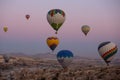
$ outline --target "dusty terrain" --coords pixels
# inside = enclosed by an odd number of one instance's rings
[[[23,55],[11,55],[11,59],[10,59],[9,63],[5,63],[3,58],[4,57],[0,56],[0,80],[120,80],[120,60],[118,59],[113,60],[110,65],[111,66],[106,66],[106,65],[103,60],[95,59],[86,58],[82,57],[78,57],[78,56],[74,58],[73,62],[71,64],[68,68],[68,70],[64,70],[59,63],[58,64],[56,57],[55,59],[55,55],[51,54],[39,55],[39,57],[37,53],[37,56],[33,55],[31,56]]]

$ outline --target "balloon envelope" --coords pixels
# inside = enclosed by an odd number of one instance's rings
[[[56,37],[55,37],[51,36],[53,37],[48,37],[46,41],[49,48],[53,51],[54,51],[56,47],[57,47],[59,43],[59,39]]]
[[[71,51],[67,50],[62,50],[58,52],[57,57],[58,62],[60,63],[63,68],[67,68],[71,63],[73,59],[73,53]]]
[[[5,33],[6,32],[8,31],[8,27],[4,27],[3,29]]]
[[[47,15],[47,20],[48,22],[51,26],[56,32],[57,34],[57,32],[64,22],[65,20],[65,14],[63,10],[59,9],[53,9],[49,11]]]
[[[98,47],[98,51],[100,55],[108,65],[109,61],[110,63],[111,61],[112,60],[114,56],[117,52],[118,49],[116,44],[112,42],[108,41],[106,42],[102,42]]]
[[[84,34],[87,35],[90,30],[90,27],[87,25],[83,25],[81,29]]]

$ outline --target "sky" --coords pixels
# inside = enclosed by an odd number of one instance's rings
[[[119,52],[120,44],[119,32],[120,28],[120,0],[68,0],[39,0],[0,0],[0,53],[20,53],[18,52],[30,54],[44,53],[51,52],[49,48],[46,43],[46,39],[51,36],[56,36],[60,39],[60,43],[56,49],[55,48],[55,53],[59,52],[61,50],[65,49],[70,50],[76,55],[78,55],[88,57],[95,57],[100,58],[98,51],[98,46],[101,42],[110,41],[114,42],[118,47],[118,51],[116,55],[116,57],[120,56],[120,50]],[[49,24],[46,16],[49,10],[51,10],[52,9],[60,9],[64,11],[66,15],[66,19],[64,23],[60,29],[59,30],[57,36],[55,32]],[[88,25],[92,28],[86,37],[81,30],[81,25]],[[8,27],[8,32],[5,33],[3,30],[4,25]],[[30,20],[26,20],[25,16],[27,14],[31,15],[30,16]]]

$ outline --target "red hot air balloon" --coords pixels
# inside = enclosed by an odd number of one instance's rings
[[[28,15],[25,16],[27,20],[30,18],[30,15],[26,14]]]

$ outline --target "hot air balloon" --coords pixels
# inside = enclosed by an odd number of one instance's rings
[[[117,52],[118,49],[116,44],[112,42],[108,41],[106,42],[102,42],[98,47],[98,51],[101,57],[103,58],[107,65],[109,65],[109,64]]]
[[[82,31],[86,36],[90,30],[90,27],[87,25],[83,25],[81,28]]]
[[[57,32],[64,22],[65,20],[65,15],[64,11],[63,11],[59,9],[53,9],[49,11],[47,15],[47,18],[48,22],[51,26],[56,32],[57,35]]]
[[[54,51],[56,47],[57,47],[59,43],[59,39],[56,37],[51,36],[53,37],[48,37],[46,41],[47,43],[47,44],[52,51]]]
[[[6,63],[8,63],[10,59],[10,57],[9,56],[4,54],[3,56],[5,64]]]
[[[27,20],[30,18],[30,15],[26,14],[28,15],[25,16]]]
[[[8,31],[8,27],[3,27],[4,32],[7,32]]]
[[[64,69],[68,68],[68,67],[72,61],[73,59],[73,53],[71,51],[67,50],[62,50],[58,52],[57,55],[57,59],[58,61]]]

